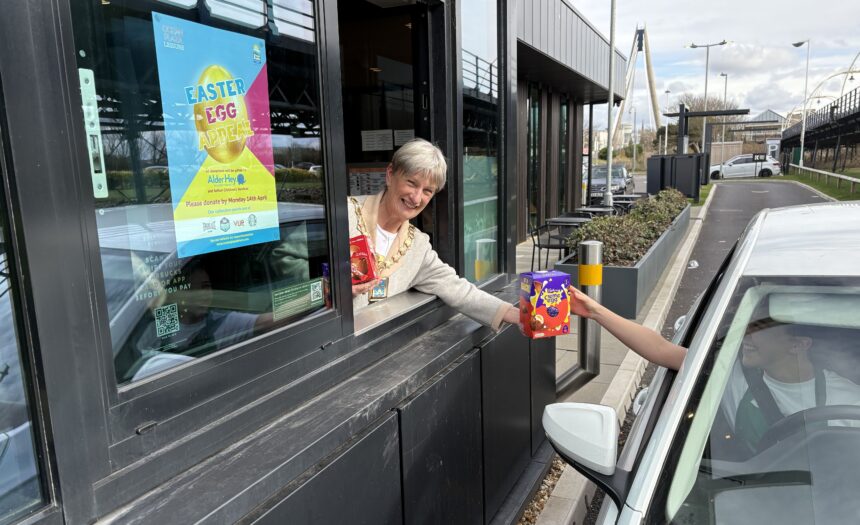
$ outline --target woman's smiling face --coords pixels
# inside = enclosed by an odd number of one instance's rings
[[[436,186],[429,177],[420,173],[406,174],[393,172],[389,165],[386,176],[387,186],[388,212],[402,222],[410,220],[418,216],[427,205],[436,192]]]

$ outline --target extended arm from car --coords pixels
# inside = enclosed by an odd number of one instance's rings
[[[686,355],[686,349],[668,341],[655,331],[620,316],[598,303],[574,287],[570,287],[570,292],[573,296],[572,307],[572,312],[576,315],[594,320],[618,339],[629,348],[650,362],[675,370],[680,367]]]

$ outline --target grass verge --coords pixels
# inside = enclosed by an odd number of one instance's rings
[[[802,183],[811,187],[839,201],[852,200],[860,200],[860,186],[857,187],[854,193],[851,192],[848,183],[843,181],[837,189],[834,178],[830,183],[825,183],[824,180],[818,181],[808,175],[792,174],[774,178],[774,180],[790,180]]]
[[[700,187],[700,196],[698,204],[694,202],[693,198],[689,198],[688,200],[692,206],[703,206],[707,199],[709,193],[714,184],[709,183],[706,185]]]

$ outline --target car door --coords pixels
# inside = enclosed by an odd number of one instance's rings
[[[747,172],[751,166],[749,163],[751,157],[745,156],[739,157],[733,160],[729,166],[725,170],[725,177],[740,177],[747,176]]]

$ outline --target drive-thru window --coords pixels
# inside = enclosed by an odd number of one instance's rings
[[[436,143],[448,158],[448,183],[414,223],[429,236],[441,259],[486,291],[514,302],[517,239],[526,237],[524,223],[574,206],[580,184],[582,106],[601,91],[518,77],[515,58],[524,41],[517,28],[516,0],[469,2],[362,0],[35,0],[7,6],[0,21],[0,403],[0,524],[126,522],[298,522],[407,522],[430,511],[487,522],[518,505],[520,476],[538,477],[548,453],[538,418],[555,393],[552,341],[528,341],[510,326],[495,334],[428,295],[410,291],[354,313],[349,269],[348,196],[380,192],[392,152],[414,136]],[[594,52],[608,43],[560,0],[557,7],[588,37]],[[555,182],[532,184],[517,164],[528,124],[530,175]],[[518,109],[517,82],[535,110]],[[444,494],[451,482],[461,487],[456,497]],[[599,85],[594,72],[578,82]]]

